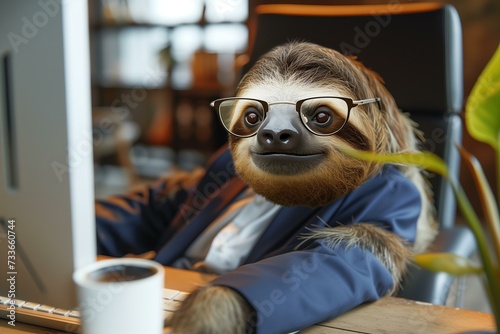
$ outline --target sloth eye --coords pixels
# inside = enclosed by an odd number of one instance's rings
[[[245,122],[245,123],[251,126],[253,126],[257,124],[261,121],[261,118],[257,112],[254,108],[249,108],[245,113],[245,118],[244,116]]]
[[[330,117],[327,113],[323,112],[320,112],[315,115],[314,120],[315,121],[318,123],[327,123],[330,118]]]
[[[332,119],[332,112],[329,108],[323,107],[319,107],[321,108],[316,109],[314,116],[312,117],[312,121],[319,125],[326,125],[331,123]]]

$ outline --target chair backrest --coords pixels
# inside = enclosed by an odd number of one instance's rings
[[[462,128],[459,115],[463,105],[463,78],[461,25],[457,12],[452,5],[437,3],[418,3],[402,4],[398,3],[383,5],[328,6],[320,5],[262,5],[255,8],[257,13],[255,38],[251,46],[250,59],[243,72],[249,69],[259,57],[277,45],[291,41],[307,41],[335,49],[345,54],[354,55],[368,67],[379,73],[401,109],[410,114],[412,119],[418,123],[426,138],[424,149],[432,151],[445,159],[449,165],[451,174],[458,178],[459,168],[459,157],[454,145],[461,142]],[[455,221],[456,207],[454,197],[449,184],[437,176],[430,175],[429,180],[433,187],[438,218],[442,228],[452,227]]]

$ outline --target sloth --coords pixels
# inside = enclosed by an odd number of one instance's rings
[[[421,170],[412,166],[384,165],[358,160],[344,153],[346,147],[381,153],[412,152],[419,150],[420,136],[414,123],[401,111],[377,74],[358,61],[331,49],[305,42],[292,42],[276,47],[261,57],[243,77],[237,87],[235,97],[218,99],[212,103],[228,133],[228,147],[214,157],[205,171],[191,178],[168,181],[163,192],[164,200],[140,219],[147,219],[161,211],[163,218],[177,216],[158,233],[140,234],[134,229],[136,242],[158,236],[155,260],[166,265],[221,274],[211,284],[193,291],[168,323],[173,333],[284,333],[296,331],[341,314],[356,306],[397,292],[413,253],[423,251],[434,238],[436,231],[431,192]],[[236,245],[216,271],[207,264],[210,253],[195,264],[186,267],[185,263],[209,234],[210,221],[201,223],[215,212],[224,213],[225,199],[240,197],[244,192],[237,189],[245,189],[253,194],[240,212],[245,213],[240,229],[253,224],[264,224],[243,237],[232,234],[215,248],[231,243]],[[112,251],[110,231],[117,225],[105,223],[112,214],[103,214],[97,221],[102,253],[114,256],[121,255]],[[135,196],[141,204],[134,206],[132,212],[154,200],[154,195]],[[219,187],[202,199],[196,196],[215,183]],[[148,226],[152,232],[163,224],[156,221]],[[147,251],[146,247],[138,246],[136,251]],[[225,228],[212,240],[212,246]],[[195,203],[192,210],[187,210],[189,203]],[[119,244],[131,244],[128,238]]]
[[[255,192],[271,202],[284,207],[302,206],[320,208],[342,200],[363,187],[365,183],[384,174],[384,167],[378,164],[358,160],[343,153],[342,146],[373,152],[386,153],[418,151],[420,135],[412,121],[400,111],[378,75],[358,61],[322,46],[303,42],[294,42],[277,47],[260,58],[239,83],[235,98],[221,99],[213,102],[229,135],[228,144],[238,176]],[[418,195],[419,209],[411,223],[415,229],[416,239],[410,242],[396,232],[384,229],[379,222],[361,221],[354,223],[345,221],[333,227],[327,224],[320,228],[309,227],[302,235],[302,243],[290,252],[298,252],[302,244],[314,240],[335,251],[340,246],[347,250],[361,249],[374,255],[392,276],[392,286],[383,293],[391,294],[396,292],[413,252],[423,251],[433,239],[436,229],[430,190],[419,169],[409,166],[392,166],[413,188]],[[230,279],[222,280],[193,292],[169,322],[174,333],[223,333],[268,332],[260,327],[255,317],[264,317],[280,303],[260,305],[251,295],[231,286]],[[233,276],[233,280],[247,278],[246,284],[261,288],[269,281],[265,276],[276,274],[271,270],[259,272],[262,277],[253,280],[251,275]],[[285,310],[282,322],[301,315]],[[248,273],[252,263],[234,270]],[[331,283],[326,276],[323,285],[337,284],[333,276]],[[322,314],[317,320],[325,320],[333,314]],[[376,196],[377,189],[372,189],[366,196]],[[353,298],[351,307],[357,303]],[[413,211],[411,207],[402,210]]]

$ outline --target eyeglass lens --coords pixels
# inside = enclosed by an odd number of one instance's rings
[[[320,98],[313,98],[299,101],[301,119],[304,126],[314,133],[320,135],[329,135],[339,131],[345,125],[349,112],[349,107],[346,101],[339,98],[324,97]],[[256,133],[266,116],[265,106],[257,100],[237,98],[239,99],[228,99],[220,102],[218,109],[220,118],[225,128],[231,133],[238,136],[250,136]]]

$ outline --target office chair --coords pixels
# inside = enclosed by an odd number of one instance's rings
[[[455,145],[461,142],[462,126],[460,118],[463,102],[462,51],[461,23],[454,7],[448,4],[434,3],[412,3],[403,4],[339,6],[331,5],[263,5],[256,7],[256,30],[251,41],[249,61],[242,70],[244,74],[259,57],[277,45],[294,40],[316,43],[355,56],[368,67],[379,73],[401,109],[409,114],[423,132],[426,139],[423,149],[434,152],[446,161],[453,177],[458,178],[459,170],[459,157]],[[439,176],[430,175],[429,180],[433,189],[440,228],[440,234],[431,247],[431,251],[452,252],[469,258],[477,246],[468,228],[455,226],[456,205],[451,186]],[[445,273],[432,273],[414,266],[403,283],[400,297],[438,304],[445,305],[455,278]]]

